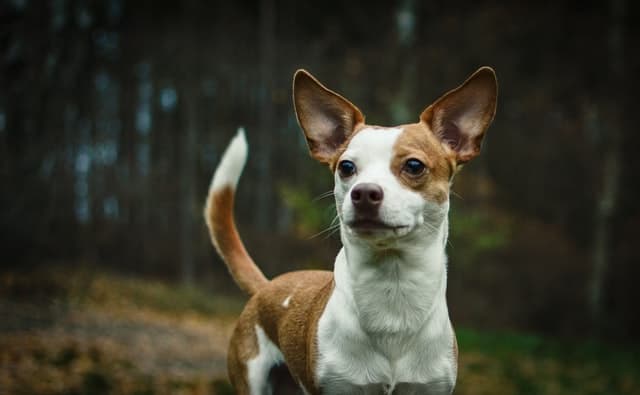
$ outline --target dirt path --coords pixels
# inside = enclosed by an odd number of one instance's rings
[[[208,318],[197,315],[172,316],[147,310],[127,308],[106,311],[99,308],[25,304],[3,301],[0,304],[0,394],[113,393],[159,393],[223,393],[226,370],[226,349],[233,323],[232,319]]]

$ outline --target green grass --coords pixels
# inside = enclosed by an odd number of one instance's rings
[[[468,329],[457,330],[460,351],[461,367],[458,394],[511,394],[533,395],[540,394],[583,394],[587,395],[606,394],[616,395],[640,393],[640,362],[638,358],[640,350],[636,347],[621,348],[594,341],[583,341],[552,339],[531,335],[507,333],[480,332]]]

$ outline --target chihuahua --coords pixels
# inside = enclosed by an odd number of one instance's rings
[[[453,177],[464,164],[479,154],[484,134],[495,116],[497,96],[497,83],[494,70],[484,66],[470,76],[463,84],[443,95],[421,113],[417,123],[388,127],[368,125],[361,111],[347,99],[327,88],[305,70],[297,70],[293,82],[293,100],[298,123],[303,131],[312,157],[330,167],[335,179],[334,193],[343,247],[336,257],[333,271],[294,271],[268,281],[248,254],[237,232],[233,212],[235,190],[247,157],[247,145],[244,132],[240,129],[224,153],[211,183],[204,213],[212,241],[236,282],[250,297],[238,320],[230,341],[228,367],[231,382],[240,395],[275,394],[452,394],[457,376],[457,344],[446,302],[447,260],[445,250],[448,234],[449,195]]]

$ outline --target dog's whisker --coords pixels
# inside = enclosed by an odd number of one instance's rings
[[[330,237],[339,231],[340,227],[339,225],[337,226],[335,226],[331,232],[327,233],[323,239],[324,240],[328,239]]]
[[[422,223],[424,226],[432,231],[437,232],[439,231],[439,229],[427,221],[426,221]]]
[[[313,199],[312,201],[315,202],[323,199],[334,195],[334,191],[332,190],[330,190],[323,193],[322,193]]]
[[[453,190],[450,190],[450,193],[454,196],[462,200],[464,200],[464,198],[458,193]]]
[[[309,237],[308,236],[308,240],[315,238],[328,232],[335,232],[335,230],[339,229],[340,225],[340,224],[335,224],[330,225],[326,228],[315,234]],[[329,234],[327,237],[331,235],[333,233],[329,233]]]
[[[331,226],[332,226],[336,224],[339,220],[339,216],[337,213],[331,222],[330,225]]]
[[[335,227],[328,228],[325,230],[323,239],[325,240],[330,237],[334,234],[340,230],[340,226],[333,226]]]

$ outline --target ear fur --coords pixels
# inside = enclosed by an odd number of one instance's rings
[[[293,99],[297,120],[305,135],[310,153],[318,161],[329,164],[332,160],[336,151],[351,135],[358,124],[364,123],[364,117],[358,108],[346,99],[322,85],[319,81],[306,71],[301,69],[294,74],[293,85]]]
[[[495,115],[497,102],[497,82],[494,70],[489,67],[482,67],[475,72],[461,85],[445,94],[424,110],[420,117],[421,121],[427,123],[442,143],[454,151],[456,155],[456,163],[462,164],[474,158],[479,154],[483,137]]]

